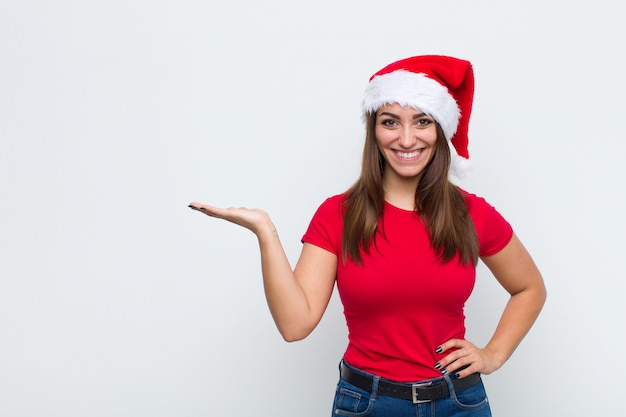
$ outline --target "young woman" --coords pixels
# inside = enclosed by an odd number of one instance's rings
[[[502,366],[532,326],[544,303],[546,292],[540,272],[507,221],[483,199],[459,188],[450,181],[450,176],[461,176],[467,165],[467,133],[474,88],[473,70],[470,62],[452,57],[427,55],[395,61],[372,76],[363,101],[366,134],[361,175],[354,185],[342,195],[330,197],[319,207],[303,237],[303,250],[294,270],[290,265],[270,217],[260,209],[219,208],[192,202],[189,207],[250,229],[258,237],[266,298],[277,327],[286,341],[302,340],[316,327],[326,309],[336,280],[349,332],[349,344],[340,365],[340,374],[332,414],[347,416],[491,416],[480,374],[489,374]],[[482,348],[465,339],[463,306],[473,290],[476,264],[480,258],[510,295],[492,339]]]

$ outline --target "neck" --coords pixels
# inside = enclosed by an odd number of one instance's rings
[[[383,180],[383,184],[385,200],[392,205],[405,210],[415,210],[415,197],[417,186],[419,182],[419,177],[404,178],[392,175],[384,175]]]

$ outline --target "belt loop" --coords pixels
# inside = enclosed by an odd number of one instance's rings
[[[444,375],[444,380],[448,387],[450,397],[456,397],[456,391],[452,380],[450,375],[449,374],[445,374],[447,375]]]
[[[373,378],[371,394],[372,394],[371,398],[372,400],[376,400],[380,378],[379,376],[374,375]]]

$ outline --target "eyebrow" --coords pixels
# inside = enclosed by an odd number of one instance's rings
[[[389,112],[383,112],[379,114],[379,117],[383,116],[387,116],[398,119],[401,118],[397,115]],[[413,116],[413,119],[415,119],[423,117],[429,117],[428,115],[422,112]]]

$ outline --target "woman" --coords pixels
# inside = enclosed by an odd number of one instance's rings
[[[535,321],[544,303],[546,293],[541,274],[508,223],[488,202],[455,186],[448,176],[461,176],[468,165],[467,132],[474,91],[473,71],[470,62],[450,57],[429,55],[408,58],[392,63],[372,76],[363,101],[363,114],[367,124],[361,176],[346,193],[327,199],[318,209],[304,235],[302,253],[293,271],[269,216],[259,209],[233,208],[223,209],[197,203],[190,204],[191,209],[244,226],[256,234],[260,246],[264,287],[270,311],[282,336],[288,341],[302,340],[316,327],[326,309],[336,280],[349,331],[349,344],[340,365],[340,377],[333,406],[333,415],[406,416],[423,415],[452,416],[491,416],[480,374],[490,374],[504,364]],[[511,296],[490,342],[481,349],[465,339],[463,307],[472,290],[479,257]]]

